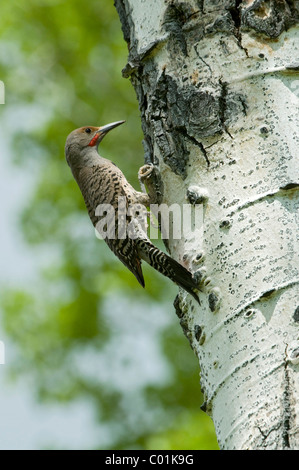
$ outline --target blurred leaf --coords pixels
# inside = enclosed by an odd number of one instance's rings
[[[146,442],[145,448],[149,450],[219,450],[219,448],[215,435],[214,427],[211,419],[202,412],[193,412],[192,414],[188,413],[182,413],[177,419],[174,427],[168,430],[155,435],[150,436]]]

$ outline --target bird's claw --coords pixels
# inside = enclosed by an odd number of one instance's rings
[[[138,177],[141,183],[144,183],[151,175],[154,169],[154,165],[150,164],[145,164],[140,168],[138,173]]]
[[[157,168],[152,164],[145,164],[139,169],[138,176],[141,188],[143,192],[148,194],[150,204],[154,204],[158,203],[157,194],[159,191],[156,180],[157,174]]]

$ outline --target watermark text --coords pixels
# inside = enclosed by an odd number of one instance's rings
[[[147,236],[152,239],[159,239],[159,231],[162,239],[180,240],[184,238],[197,237],[201,238],[203,233],[203,205],[179,204],[175,203],[169,206],[166,204],[150,204],[149,212],[145,206],[138,204],[127,204],[127,198],[122,196],[118,198],[118,205],[104,204],[98,205],[96,209],[95,214],[98,219],[96,226],[96,236],[100,239],[135,239]]]

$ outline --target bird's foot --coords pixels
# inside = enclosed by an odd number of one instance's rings
[[[154,168],[154,166],[150,164],[145,164],[139,169],[138,173],[138,177],[142,191],[145,193],[147,192],[146,189],[145,184],[149,185],[148,184],[153,172]]]
[[[159,173],[157,167],[152,164],[145,164],[139,169],[138,176],[141,187],[143,192],[147,192],[150,200],[150,204],[155,204],[159,202],[158,196],[160,193],[160,189],[159,184],[157,178]]]
[[[150,164],[145,164],[139,169],[138,176],[140,183],[143,184],[150,178],[154,169],[154,165]]]

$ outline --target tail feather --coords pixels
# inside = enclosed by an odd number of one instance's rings
[[[159,272],[169,278],[179,286],[181,287],[194,297],[195,300],[200,304],[198,296],[194,290],[198,290],[198,286],[191,273],[185,267],[150,243],[149,241],[143,239],[139,241],[138,247],[139,256],[150,265]]]

